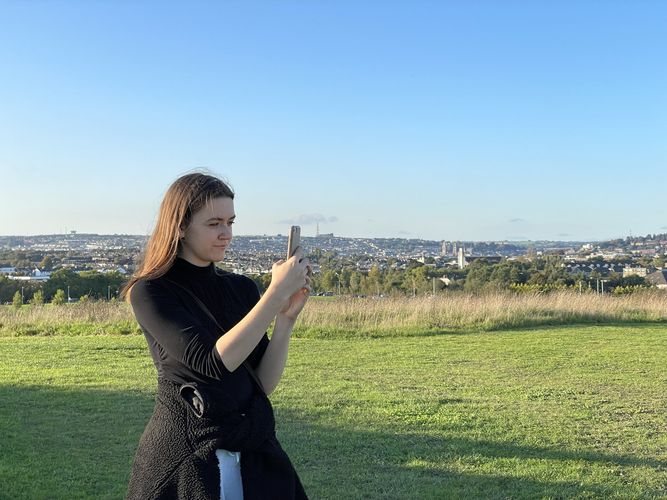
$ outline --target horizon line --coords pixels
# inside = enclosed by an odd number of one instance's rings
[[[501,239],[429,239],[418,237],[394,236],[372,237],[360,237],[336,235],[332,232],[334,238],[347,239],[390,239],[441,242],[445,241],[454,242],[463,242],[480,243],[484,242],[501,243],[531,243],[548,242],[571,243],[598,243],[616,240],[624,240],[628,238],[645,238],[649,235],[643,236],[634,236],[630,235],[614,237],[603,239],[535,239],[521,238],[513,239],[509,238]],[[67,232],[65,233],[16,234],[0,234],[0,238],[23,237],[66,236],[123,236],[149,238],[150,234],[122,233],[109,233]],[[275,233],[277,234],[256,234],[238,234],[233,237],[271,237],[282,236],[286,238],[287,234]],[[327,237],[328,233],[324,235],[313,235],[315,236],[302,235],[302,238],[310,238],[314,239]],[[667,232],[663,233],[649,233],[654,237],[663,235],[667,236]]]

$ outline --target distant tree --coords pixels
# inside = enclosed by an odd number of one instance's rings
[[[54,305],[61,305],[65,303],[66,299],[64,290],[60,289],[58,289],[53,296],[51,303]]]
[[[53,272],[49,279],[44,285],[43,290],[47,299],[53,296],[58,289],[66,290],[69,286],[70,295],[74,297],[86,294],[95,299],[107,299],[110,293],[116,292],[121,289],[127,278],[116,271],[107,273],[103,273],[96,271],[83,271],[80,273],[75,272],[70,269],[59,269]]]
[[[468,271],[464,287],[465,291],[479,291],[484,289],[490,280],[492,269],[490,265],[484,259],[479,259],[472,262],[468,267]]]
[[[14,255],[12,261],[13,265],[16,267],[26,267],[22,264],[29,263],[27,259],[27,255],[25,252],[21,251],[17,251]]]
[[[21,269],[28,270],[32,268],[32,263],[28,260],[26,259],[16,260],[14,265],[18,271],[18,269]],[[22,272],[23,273],[20,273],[24,275],[28,273]]]
[[[338,281],[337,273],[331,269],[327,269],[321,273],[320,277],[320,281],[319,285],[322,291],[332,291],[336,290]]]
[[[13,301],[12,302],[14,308],[19,309],[22,307],[23,303],[22,297],[20,291],[16,291],[13,297]]]
[[[377,265],[373,265],[368,274],[367,281],[368,279],[368,285],[371,290],[369,290],[371,294],[379,295],[383,287],[383,277],[382,273]]]
[[[83,282],[79,274],[70,269],[59,269],[52,273],[48,281],[44,285],[44,293],[46,297],[53,297],[57,290],[67,290],[68,286],[70,287],[70,292],[71,296],[78,296],[83,294],[84,292]]]
[[[608,287],[611,289],[618,287],[639,287],[646,286],[646,282],[644,277],[638,276],[636,275],[624,277],[619,273],[613,273],[609,276],[609,280]]]
[[[359,289],[362,294],[369,294],[371,293],[369,289],[368,280],[366,275],[362,273],[360,273],[360,278]]]
[[[398,292],[400,292],[403,279],[402,273],[395,269],[390,269],[386,273],[384,278],[383,287],[383,292],[386,294],[392,294]]]
[[[504,263],[491,266],[491,271],[487,288],[495,290],[500,290],[508,288],[512,281],[511,276],[513,270],[511,266]]]
[[[44,296],[42,290],[37,290],[33,295],[32,299],[30,300],[30,304],[37,306],[40,306],[44,304]]]
[[[272,275],[269,273],[263,273],[265,274],[256,275],[252,276],[252,278],[261,293],[264,293],[268,288],[270,284]]]
[[[51,271],[53,268],[53,259],[50,255],[46,255],[40,262],[38,267],[43,270],[46,271]]]
[[[350,274],[349,283],[349,289],[351,293],[355,294],[359,292],[361,288],[361,275],[358,271],[354,271]]]
[[[313,249],[312,249],[308,256],[307,256],[310,261],[314,263],[319,263],[321,259],[323,254],[323,250],[319,248],[315,248]]]
[[[106,298],[108,292],[109,280],[108,275],[95,271],[83,271],[79,273],[80,287],[77,293],[85,292],[81,295],[87,295],[91,298],[98,299]]]
[[[574,284],[575,280],[566,271],[561,258],[557,256],[547,256],[533,261],[528,271],[530,275],[526,283],[540,285],[553,285],[564,286]]]
[[[631,286],[618,286],[613,289],[612,294],[617,296],[620,295],[625,295],[639,292],[647,290],[650,287],[647,285],[633,285]]]
[[[409,268],[403,275],[402,287],[405,292],[413,296],[414,296],[432,291],[432,285],[428,271],[428,267],[421,265],[422,266]]]
[[[344,268],[339,271],[340,284],[341,292],[342,294],[345,290],[349,291],[350,287],[350,279],[352,272],[349,268]]]
[[[16,290],[16,282],[10,279],[3,275],[0,275],[0,303],[10,302]]]
[[[510,265],[509,280],[510,284],[515,283],[524,283],[526,280],[526,273],[524,267],[521,263],[517,262],[512,262],[508,264]]]

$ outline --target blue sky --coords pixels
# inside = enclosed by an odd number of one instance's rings
[[[345,236],[397,237],[457,240],[549,239],[584,240],[667,232],[664,196],[667,173],[667,2],[661,1],[366,1],[168,2],[0,1],[0,234],[41,234],[67,231],[146,234],[152,229],[162,193],[177,176],[203,167],[229,180],[236,191],[237,234],[285,234],[290,223],[300,221],[304,235],[313,235],[319,219],[320,231]]]

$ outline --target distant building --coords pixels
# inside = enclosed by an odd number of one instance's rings
[[[643,267],[628,267],[630,266],[623,268],[623,278],[626,278],[632,276],[646,277],[648,273],[647,269]]]
[[[29,276],[9,276],[9,278],[14,280],[21,281],[48,281],[51,275],[51,272],[42,271],[37,268],[35,268]]]
[[[565,266],[565,270],[572,275],[577,275],[582,274],[587,277],[592,273],[595,272],[602,276],[608,276],[612,273],[620,274],[624,272],[625,267],[620,264],[604,263],[583,263],[570,263]]]
[[[464,249],[461,247],[459,247],[458,250],[457,262],[459,269],[463,269],[467,266],[467,262],[464,253]]]
[[[647,275],[646,277],[646,281],[652,284],[661,289],[667,289],[667,269],[662,269]]]
[[[0,274],[12,274],[17,271],[15,267],[1,267],[0,270]]]

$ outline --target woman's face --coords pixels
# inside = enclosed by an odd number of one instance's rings
[[[218,262],[223,260],[227,248],[232,238],[232,228],[235,218],[233,199],[226,197],[219,197],[211,200],[192,216],[189,226],[181,231],[181,246],[178,256],[197,266],[206,266],[213,262]]]

